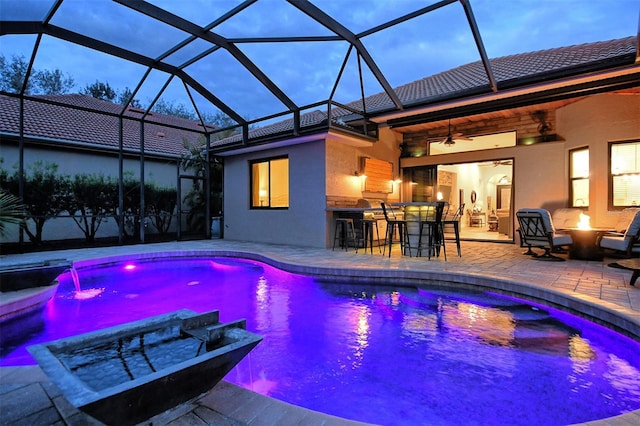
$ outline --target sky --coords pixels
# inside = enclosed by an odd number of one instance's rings
[[[362,89],[367,97],[383,90],[364,61],[359,65],[363,70],[363,89],[360,84],[357,59],[353,52],[348,56],[349,44],[337,41],[323,42],[270,43],[236,42],[250,37],[324,36],[333,34],[284,0],[260,0],[210,31],[235,42],[235,46],[299,107],[328,99],[332,94],[336,101],[346,103],[359,99]],[[640,18],[640,0],[469,0],[487,54],[490,58],[597,41],[603,41],[637,35]],[[406,22],[361,38],[363,45],[392,88],[481,59],[462,6],[458,1]],[[105,0],[64,0],[50,23],[156,58],[189,36],[185,33],[157,22],[121,4]],[[252,119],[282,112],[288,109],[254,77],[225,49],[218,49],[183,69],[243,118]],[[36,69],[59,69],[74,79],[76,92],[95,81],[106,82],[117,90],[137,87],[148,68],[46,36],[40,44],[34,65]],[[430,0],[311,0],[314,5],[356,34],[437,2]],[[236,0],[148,0],[154,4],[203,28],[242,2]],[[170,78],[165,72],[151,71],[136,96],[144,105],[150,103],[164,86],[161,99],[190,106],[191,101],[181,81]],[[41,20],[53,4],[53,0],[0,0],[0,20]],[[8,58],[18,54],[30,58],[36,39],[34,35],[11,35],[0,36],[0,54]],[[178,67],[191,58],[214,46],[199,39],[163,60]],[[213,114],[219,111],[191,90],[196,107]],[[347,61],[341,76],[340,68]]]

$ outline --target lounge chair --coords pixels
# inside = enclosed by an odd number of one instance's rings
[[[636,210],[636,211],[624,232],[616,232],[604,234],[600,239],[599,244],[600,248],[611,250],[622,253],[626,257],[630,257],[635,253],[640,253],[640,209]]]
[[[571,235],[565,234],[559,234],[555,232],[549,211],[542,209],[520,209],[516,213],[520,228],[517,230],[519,231],[522,245],[529,247],[525,254],[531,255],[540,260],[548,260],[563,261],[564,259],[560,257],[552,255],[551,252],[563,246],[570,246],[573,242]],[[541,255],[534,252],[531,247],[537,247],[542,248],[546,251]]]

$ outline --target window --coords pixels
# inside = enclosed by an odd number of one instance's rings
[[[275,158],[273,159],[255,161],[251,163],[251,208],[289,208],[289,163],[288,158]]]
[[[589,207],[589,148],[581,148],[570,151],[570,193],[571,207]]]
[[[610,143],[610,165],[609,192],[610,208],[620,208],[636,206],[640,206],[640,141],[616,143]]]

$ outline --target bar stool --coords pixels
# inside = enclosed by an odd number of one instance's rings
[[[426,226],[428,233],[428,240],[427,247],[428,259],[430,260],[432,254],[435,256],[439,257],[441,249],[443,250],[445,262],[446,260],[446,249],[444,235],[444,228],[442,219],[445,203],[441,202],[437,202],[433,210],[429,211],[427,214],[426,220],[420,222],[420,226],[418,248],[418,256],[421,256],[423,244],[422,243],[423,232]]]
[[[389,257],[391,257],[391,253],[393,241],[393,235],[394,237],[396,226],[398,230],[401,248],[401,252],[404,256],[405,250],[405,246],[408,246],[409,255],[411,258],[411,248],[407,228],[407,224],[406,220],[395,218],[395,214],[393,219],[389,218],[385,204],[386,203],[381,203],[381,205],[387,225],[387,229],[385,235],[383,255],[384,255],[386,251],[387,241],[389,246]]]
[[[334,239],[333,246],[332,250],[334,250],[336,245],[336,241],[340,241],[340,246],[346,250],[348,250],[350,240],[356,250],[356,254],[358,250],[354,222],[352,218],[336,218],[335,221]]]
[[[375,230],[378,242],[380,239],[379,234],[379,230],[377,220],[373,217],[364,217],[362,220],[363,236],[364,248],[364,252],[366,253],[368,244],[370,248],[370,253],[373,254],[373,246],[374,228]],[[382,251],[378,243],[379,252],[383,252]]]
[[[452,217],[443,219],[443,228],[449,226],[449,225],[453,227],[454,236],[457,248],[457,253],[460,258],[461,256],[460,234],[459,231],[459,222],[463,212],[464,212],[464,208],[465,204],[463,202]]]

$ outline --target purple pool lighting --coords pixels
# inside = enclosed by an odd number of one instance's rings
[[[379,424],[465,424],[556,425],[586,422],[640,409],[640,343],[601,326],[545,306],[487,293],[462,292],[439,288],[394,288],[370,285],[322,283],[310,277],[290,274],[258,262],[230,258],[188,259],[161,258],[154,261],[126,262],[77,270],[80,288],[78,292],[71,273],[62,274],[58,291],[41,316],[3,325],[0,366],[36,364],[26,350],[27,346],[182,309],[204,312],[218,308],[222,323],[246,317],[248,330],[265,338],[225,379],[250,389],[307,408],[350,419]],[[20,333],[5,332],[18,328]]]

